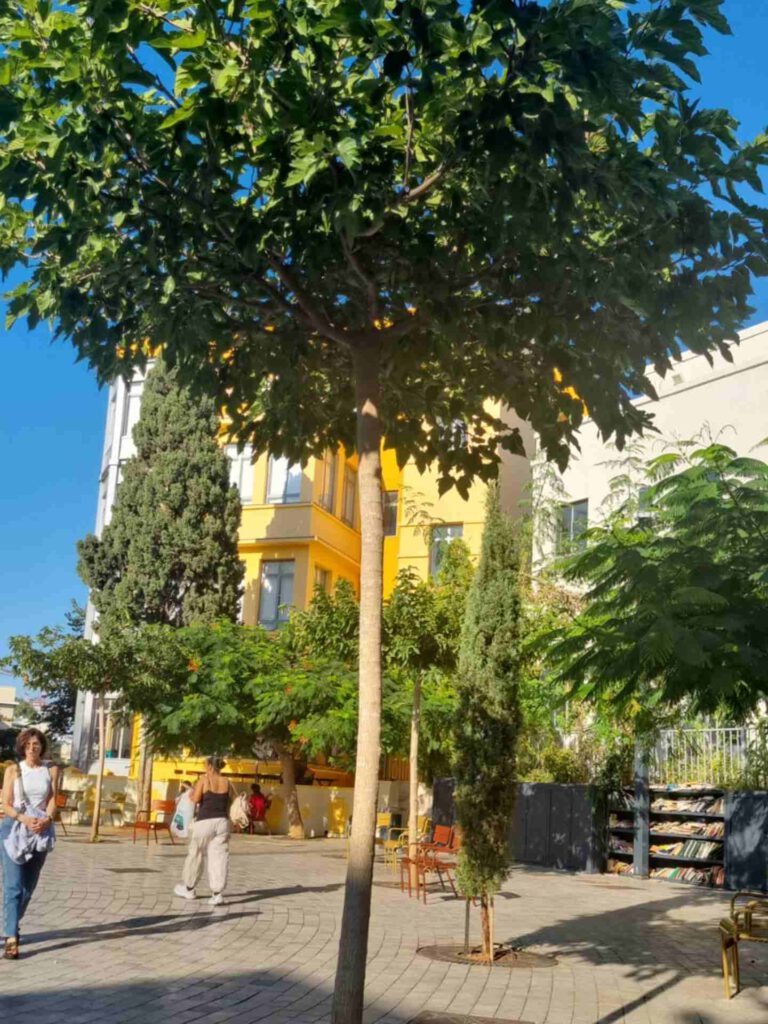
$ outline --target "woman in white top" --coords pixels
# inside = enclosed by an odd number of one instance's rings
[[[19,955],[19,926],[37,884],[42,867],[47,855],[46,850],[35,850],[27,861],[18,863],[12,859],[5,847],[5,841],[11,833],[15,821],[19,820],[35,836],[51,832],[56,809],[56,797],[58,790],[58,768],[49,768],[42,760],[47,748],[46,737],[39,729],[31,728],[21,731],[16,742],[16,750],[20,764],[7,767],[3,781],[2,799],[5,816],[0,823],[0,854],[3,871],[3,919],[5,939],[4,959],[17,960]]]

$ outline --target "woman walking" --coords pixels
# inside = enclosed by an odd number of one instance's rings
[[[4,959],[15,960],[19,958],[19,927],[36,887],[45,860],[55,841],[53,825],[58,787],[58,769],[42,762],[47,749],[46,736],[37,728],[27,728],[19,734],[15,747],[20,764],[7,767],[3,781],[2,800],[5,816],[0,824],[0,855],[2,859],[3,889]]]
[[[190,830],[191,840],[183,871],[183,881],[174,888],[175,895],[187,899],[196,899],[196,886],[201,874],[204,856],[207,861],[207,871],[209,884],[212,894],[208,904],[214,906],[222,904],[228,869],[230,825],[228,815],[230,784],[221,774],[226,762],[220,757],[208,757],[206,763],[206,771],[188,795],[191,800],[199,809]]]

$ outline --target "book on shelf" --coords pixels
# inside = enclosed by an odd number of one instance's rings
[[[630,875],[635,874],[633,862],[621,861],[613,859],[609,859],[606,866],[607,872],[619,875]]]
[[[609,817],[609,828],[634,828],[634,818],[619,814],[611,814]]]
[[[610,849],[612,853],[633,854],[634,852],[634,846],[632,842],[614,835],[611,839]]]
[[[724,883],[724,868],[720,866],[708,868],[700,868],[688,866],[670,866],[654,868],[650,871],[650,877],[684,882],[701,886],[709,886],[722,887]]]
[[[724,808],[724,798],[713,794],[705,796],[685,796],[681,797],[669,796],[657,796],[651,804],[651,812],[680,812],[722,815]]]
[[[667,819],[662,822],[654,821],[651,831],[666,833],[670,833],[711,838],[724,838],[725,828],[724,821],[705,822],[692,819],[675,820]]]
[[[705,842],[688,840],[669,843],[656,843],[650,846],[650,853],[683,858],[694,858],[703,860],[722,859],[723,844],[716,842]]]

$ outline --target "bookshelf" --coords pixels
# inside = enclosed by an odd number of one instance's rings
[[[608,809],[607,870],[611,873],[623,875],[624,874],[637,874],[634,861],[636,829],[635,794],[632,789],[624,788],[609,796]]]
[[[648,859],[650,877],[708,887],[723,887],[725,876],[725,794],[723,790],[706,787],[651,786],[650,818]]]
[[[608,817],[607,870],[617,874],[631,874],[707,887],[723,887],[725,880],[726,827],[724,791],[707,787],[650,786],[641,778],[634,792],[626,788],[609,799]]]

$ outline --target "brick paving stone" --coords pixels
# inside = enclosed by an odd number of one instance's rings
[[[233,837],[228,901],[220,908],[175,899],[171,891],[180,874],[184,851],[168,844],[146,847],[117,832],[97,847],[86,843],[84,830],[73,829],[50,857],[22,933],[23,958],[17,963],[0,962],[0,1020],[30,1017],[41,1024],[328,1024],[346,865],[342,842],[328,839],[294,844],[278,837]],[[717,927],[728,896],[678,885],[516,868],[496,906],[496,936],[530,950],[557,956],[557,967],[534,970],[477,967],[427,960],[417,954],[419,946],[463,941],[464,903],[432,892],[426,907],[387,886],[375,886],[369,945],[365,1024],[406,1024],[425,1010],[545,1024],[768,1024],[768,949],[742,948],[743,993],[731,1002],[722,998]],[[378,865],[376,878],[390,880]]]

